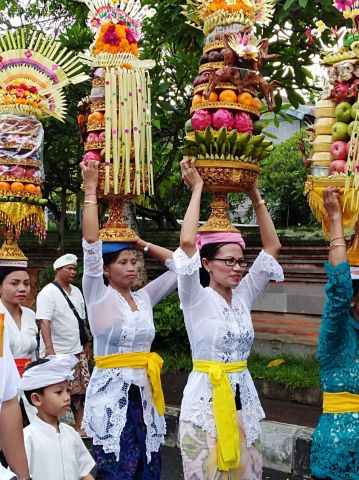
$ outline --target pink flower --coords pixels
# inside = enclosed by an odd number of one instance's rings
[[[32,56],[32,52],[29,50],[28,49],[25,53],[25,55],[27,58],[31,58]]]
[[[237,130],[238,132],[243,133],[245,132],[252,133],[253,129],[253,123],[251,118],[249,114],[244,112],[239,112],[241,113],[236,114],[234,118],[234,123],[233,128]]]
[[[341,11],[345,11],[347,8],[351,8],[353,5],[353,1],[351,0],[335,0],[335,5],[337,9]]]
[[[211,126],[212,122],[212,117],[210,113],[206,110],[198,110],[193,114],[192,119],[192,126],[193,130],[205,130],[207,126]]]
[[[93,17],[90,22],[90,26],[93,28],[97,28],[96,29],[100,28],[101,24],[101,19],[98,17]]]
[[[312,34],[313,29],[309,27],[305,30],[305,34],[310,45],[313,45],[314,43],[314,38]]]
[[[222,127],[226,127],[228,131],[233,129],[234,118],[232,113],[225,109],[218,109],[213,115],[213,127],[218,130]]]
[[[132,43],[136,43],[136,40],[134,35],[132,31],[130,30],[132,29],[127,28],[126,31],[126,37],[129,43],[132,44]]]

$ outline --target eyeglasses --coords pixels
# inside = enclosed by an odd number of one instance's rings
[[[219,258],[214,258],[211,260],[216,260],[224,262],[227,266],[232,267],[234,267],[237,263],[239,267],[244,268],[247,266],[247,262],[242,258],[237,259],[233,258],[223,258],[225,259]]]

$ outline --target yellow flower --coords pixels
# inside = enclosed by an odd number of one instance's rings
[[[359,8],[351,10],[345,10],[347,11],[343,12],[343,15],[345,19],[352,19],[352,20],[356,18],[359,14]]]
[[[280,358],[273,360],[268,363],[267,368],[270,368],[278,366],[282,364],[283,363],[285,363],[285,360]]]
[[[325,24],[322,20],[320,20],[315,23],[315,24],[319,32],[319,33],[323,33],[325,30],[329,28]]]

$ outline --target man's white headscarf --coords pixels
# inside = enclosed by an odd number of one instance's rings
[[[65,381],[65,380],[70,381],[74,379],[73,370],[78,361],[76,356],[72,354],[62,354],[60,355],[52,355],[47,357],[48,361],[35,366],[25,371],[20,381],[20,389],[24,391],[30,391],[56,384]]]
[[[76,255],[72,254],[65,254],[57,259],[54,263],[53,265],[53,269],[56,271],[58,269],[68,265],[73,265],[77,266],[77,261],[78,259]]]

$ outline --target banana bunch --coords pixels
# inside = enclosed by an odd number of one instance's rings
[[[239,133],[235,130],[229,131],[223,126],[218,132],[211,127],[207,127],[205,131],[195,131],[194,134],[187,134],[184,140],[183,154],[187,156],[192,156],[201,159],[216,159],[241,161],[251,163],[258,163],[269,156],[274,147],[271,141],[265,139],[265,134],[251,136],[249,133]]]

